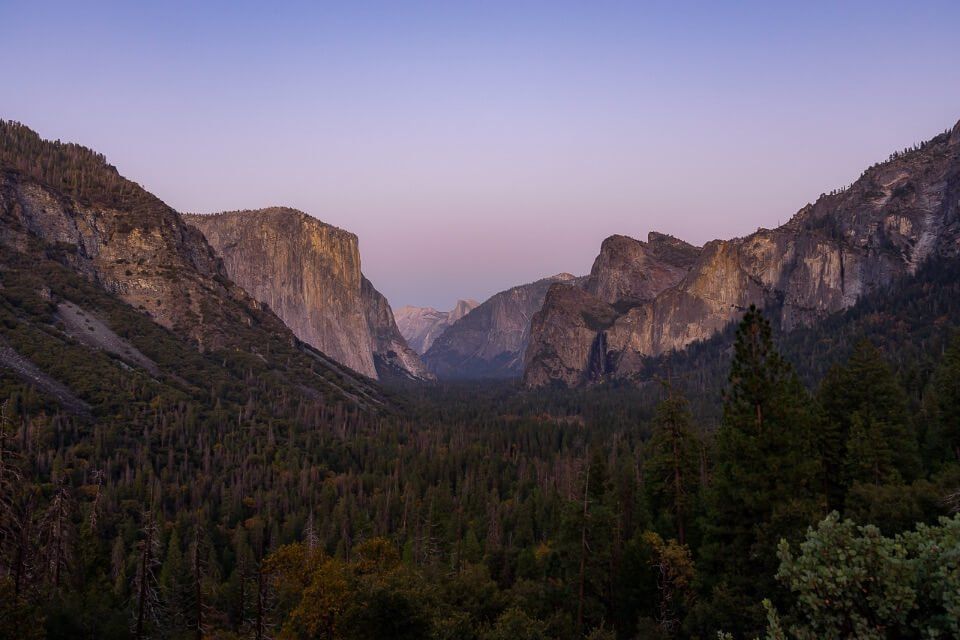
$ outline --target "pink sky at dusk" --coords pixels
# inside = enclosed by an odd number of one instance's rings
[[[295,207],[359,235],[365,273],[396,307],[409,303],[449,309],[457,298],[484,299],[496,291],[561,271],[586,273],[604,237],[618,232],[640,238],[655,229],[697,243],[780,224],[817,195],[848,183],[891,152],[935,135],[960,119],[960,6],[956,3],[805,3],[792,8],[773,3],[487,3],[205,4],[203,10],[172,2],[148,9],[137,3],[42,3],[13,1],[0,4],[0,53],[7,63],[0,89],[0,117],[22,121],[46,137],[75,141],[100,150],[123,172],[181,211],[206,212],[281,204]]]

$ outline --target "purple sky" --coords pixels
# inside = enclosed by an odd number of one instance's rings
[[[937,134],[960,119],[960,2],[701,3],[512,2],[178,3],[0,1],[0,117],[23,121],[47,137],[81,142],[104,153],[122,171],[180,210],[204,212],[285,204],[359,234],[365,273],[395,306],[414,304],[450,308],[457,297],[485,298],[499,290],[557,272],[586,273],[603,238],[615,232],[644,238],[650,229],[668,232],[697,243],[782,223],[817,194],[844,185],[891,152]]]

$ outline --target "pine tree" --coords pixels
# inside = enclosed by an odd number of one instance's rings
[[[707,580],[734,594],[745,604],[759,602],[757,595],[770,592],[774,587],[772,578],[776,569],[776,545],[781,537],[799,534],[823,512],[823,506],[818,499],[819,467],[811,442],[811,419],[808,397],[791,367],[773,347],[770,324],[755,307],[751,307],[738,328],[721,426],[717,435],[715,475],[708,497],[702,552]],[[758,632],[762,624],[762,612],[755,608],[743,612],[741,632]]]
[[[114,594],[119,597],[126,591],[127,573],[127,562],[126,547],[122,535],[118,535],[115,539],[111,551],[111,571],[110,576],[112,580]]]
[[[65,482],[59,482],[40,524],[41,547],[43,554],[43,569],[47,583],[53,594],[59,594],[72,564],[76,534],[73,518],[75,506],[72,496]]]
[[[576,589],[574,596],[577,602],[577,628],[583,630],[602,618],[611,601],[611,555],[615,524],[614,511],[611,504],[611,492],[606,461],[600,451],[593,454],[584,470],[582,487],[579,499],[569,503],[563,529],[564,544],[568,561],[568,580]]]
[[[204,534],[204,528],[200,522],[202,514],[198,514],[197,523],[194,528],[193,540],[189,546],[189,565],[190,593],[191,599],[189,608],[193,616],[188,625],[193,629],[196,640],[201,640],[208,631],[208,621],[213,617],[214,611],[212,604],[212,599],[209,594],[211,578],[216,581],[219,577],[215,567],[215,559],[211,557],[211,550],[209,541]]]
[[[932,385],[936,410],[933,439],[935,445],[945,458],[960,463],[960,334],[957,334],[944,354],[935,374]]]
[[[187,613],[189,597],[189,581],[187,564],[183,554],[179,531],[179,527],[174,527],[168,539],[166,553],[160,569],[158,580],[164,612],[169,616],[169,626],[176,630],[184,629],[187,625]]]
[[[21,522],[17,501],[15,496],[22,486],[22,475],[18,465],[19,457],[12,447],[13,433],[12,422],[9,412],[9,399],[0,406],[0,569],[11,570],[14,565],[20,536]]]
[[[668,386],[667,397],[658,407],[653,423],[653,433],[648,445],[650,453],[645,465],[645,485],[655,512],[667,512],[672,522],[672,531],[681,545],[686,544],[687,526],[697,496],[699,481],[699,449],[692,427],[692,418],[686,399],[676,393]]]
[[[880,351],[868,340],[860,341],[845,364],[832,370],[822,383],[818,396],[821,413],[820,452],[828,474],[826,482],[831,509],[842,509],[844,495],[852,483],[857,481],[878,484],[891,481],[915,479],[919,466],[918,442],[911,428],[906,394]]]

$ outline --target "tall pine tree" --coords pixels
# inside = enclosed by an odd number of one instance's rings
[[[960,463],[960,334],[957,334],[947,349],[935,374],[931,385],[936,413],[932,436],[936,456]]]
[[[658,407],[653,423],[653,431],[649,444],[649,457],[645,464],[645,484],[654,516],[660,519],[666,519],[669,525],[659,528],[676,537],[681,545],[686,544],[689,525],[699,489],[699,445],[693,431],[691,414],[686,399],[668,386],[667,397]]]
[[[824,508],[820,494],[820,468],[812,446],[812,421],[809,398],[792,368],[773,347],[770,325],[759,310],[751,305],[738,328],[721,426],[717,434],[714,478],[708,494],[701,563],[708,581],[728,598],[732,598],[744,607],[739,618],[739,632],[755,633],[762,629],[763,613],[757,604],[762,596],[774,591],[773,577],[777,568],[776,547],[782,536],[795,536],[823,515]]]

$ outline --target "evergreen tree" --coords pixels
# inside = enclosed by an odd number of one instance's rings
[[[566,580],[574,591],[571,595],[576,604],[577,629],[582,631],[601,621],[608,610],[611,602],[612,550],[615,522],[606,460],[600,452],[594,452],[584,470],[579,499],[568,503],[562,533]]]
[[[671,523],[669,534],[675,536],[681,545],[686,544],[688,525],[699,489],[699,446],[692,428],[692,418],[686,399],[676,393],[668,386],[668,396],[658,407],[653,422],[653,432],[648,445],[649,457],[645,463],[645,484],[653,511],[657,514],[666,513]]]
[[[61,481],[57,484],[47,509],[40,522],[40,530],[43,570],[45,581],[52,594],[59,596],[61,590],[73,565],[73,555],[76,538],[75,524],[73,520],[75,505],[71,494],[65,482]]]
[[[932,388],[936,413],[932,439],[938,453],[946,459],[960,463],[960,333],[958,333],[948,347],[934,376]]]
[[[21,544],[23,538],[22,531],[24,524],[21,511],[18,504],[17,495],[23,488],[22,475],[19,468],[19,457],[12,446],[14,437],[12,421],[9,409],[10,401],[6,399],[0,407],[0,573],[17,575],[18,556],[23,551]],[[14,593],[19,596],[21,584],[15,580]]]
[[[860,526],[833,513],[815,527],[811,528],[797,550],[784,541],[779,547],[780,567],[776,577],[792,592],[787,602],[790,615],[781,626],[776,610],[769,606],[771,623],[767,637],[788,637],[800,640],[827,638],[887,639],[956,638],[960,632],[960,574],[956,567],[957,551],[960,547],[960,517],[942,518],[933,526],[918,524],[915,530],[885,538],[874,525]],[[790,636],[781,631],[785,626]]]
[[[717,435],[715,475],[709,493],[702,551],[705,567],[703,572],[714,585],[720,585],[745,605],[759,601],[759,595],[773,589],[773,575],[776,569],[776,545],[782,536],[795,536],[816,519],[823,509],[817,494],[819,487],[819,466],[813,451],[808,397],[791,367],[773,347],[770,324],[758,309],[751,307],[738,328],[721,426]],[[763,612],[755,605],[742,612],[740,632],[757,633],[762,628]]]
[[[168,615],[167,625],[175,630],[181,630],[187,626],[187,621],[190,582],[187,563],[184,557],[179,532],[179,527],[174,527],[168,539],[166,553],[160,569],[158,580],[163,607],[163,611]]]
[[[844,366],[834,368],[825,379],[818,394],[821,411],[821,425],[820,452],[828,472],[827,481],[830,508],[842,508],[844,495],[854,481],[878,484],[891,481],[915,479],[919,467],[918,441],[911,428],[906,394],[880,351],[869,340],[861,340]]]

